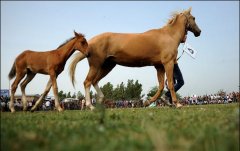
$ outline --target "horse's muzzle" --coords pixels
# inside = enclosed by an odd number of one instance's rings
[[[194,36],[196,37],[200,36],[201,32],[201,30],[200,30],[196,32],[194,32]]]

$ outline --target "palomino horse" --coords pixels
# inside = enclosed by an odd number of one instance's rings
[[[197,37],[200,35],[201,31],[197,25],[195,21],[195,17],[191,16],[191,8],[188,9],[179,13],[175,13],[165,26],[159,29],[154,29],[141,33],[130,34],[128,33],[104,33],[94,37],[87,43],[89,44],[87,56],[81,53],[78,53],[73,60],[70,65],[70,77],[74,86],[75,79],[74,74],[75,74],[76,64],[83,59],[87,57],[89,64],[90,68],[87,76],[84,82],[85,90],[86,104],[90,109],[94,109],[90,101],[90,86],[93,85],[97,92],[98,98],[101,103],[104,97],[104,96],[97,83],[110,72],[117,64],[132,67],[152,66],[156,67],[159,84],[159,88],[157,92],[150,100],[145,102],[144,107],[155,101],[162,92],[164,86],[165,70],[168,79],[169,87],[173,101],[178,108],[182,106],[177,100],[173,85],[173,68],[176,61],[178,51],[178,47],[189,30]]]
[[[55,106],[58,111],[63,111],[59,104],[57,83],[56,81],[57,77],[64,69],[65,64],[69,57],[77,50],[81,51],[82,53],[86,53],[87,48],[88,44],[86,40],[82,34],[76,33],[74,30],[75,36],[67,41],[61,45],[55,50],[43,52],[38,52],[27,50],[22,53],[16,58],[11,70],[8,76],[10,80],[16,76],[15,80],[11,86],[11,95],[10,104],[9,109],[10,107],[11,112],[15,112],[14,105],[13,106],[14,100],[14,95],[16,91],[18,85],[21,80],[27,75],[25,79],[21,84],[22,99],[23,105],[23,110],[27,110],[27,103],[25,91],[26,85],[34,78],[37,73],[45,74],[50,76],[47,86],[44,92],[31,109],[33,112],[41,102],[43,98],[47,95],[52,85],[55,99]]]

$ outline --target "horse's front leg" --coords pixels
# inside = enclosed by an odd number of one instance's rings
[[[167,77],[168,83],[168,87],[171,94],[172,99],[174,104],[175,104],[177,108],[182,107],[182,106],[177,99],[175,90],[174,90],[173,75],[174,62],[172,62],[174,61],[170,62],[164,65]]]
[[[145,107],[151,104],[151,103],[156,101],[157,99],[161,94],[164,88],[164,75],[165,73],[164,68],[161,64],[161,66],[155,66],[156,70],[157,70],[157,74],[159,85],[159,87],[156,93],[152,98],[151,96],[151,99],[144,102],[143,105]]]

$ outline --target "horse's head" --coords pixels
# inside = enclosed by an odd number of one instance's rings
[[[72,49],[78,50],[85,54],[87,54],[88,43],[87,42],[83,34],[78,33],[74,31],[75,36],[76,40],[75,45],[74,43],[74,48]]]
[[[183,12],[182,14],[185,16],[187,20],[186,25],[186,30],[188,31],[192,31],[190,32],[194,33],[195,37],[196,37],[200,36],[201,32],[201,30],[198,26],[195,21],[195,17],[191,15],[191,9],[193,8],[189,8],[189,9]]]

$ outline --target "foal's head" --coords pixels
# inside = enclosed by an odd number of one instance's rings
[[[87,54],[88,43],[87,42],[83,34],[78,33],[74,31],[76,41],[75,42],[73,48],[74,50],[78,50],[85,54]]]
[[[201,36],[200,35],[201,31],[199,27],[198,26],[195,21],[195,17],[191,15],[191,8],[189,8],[189,9],[181,13],[186,17],[187,20],[186,25],[186,30],[188,31],[192,31],[190,32],[194,33],[195,37]]]

